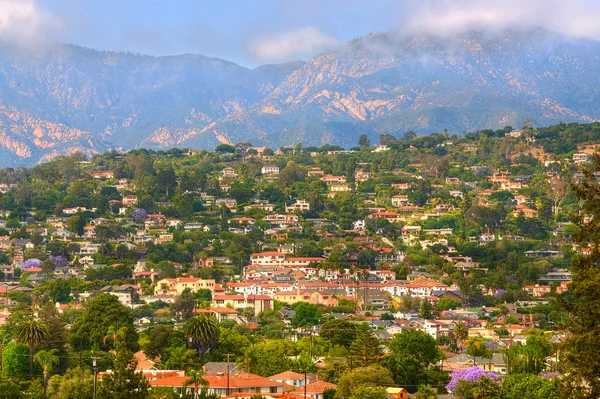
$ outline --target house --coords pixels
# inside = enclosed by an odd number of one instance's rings
[[[282,253],[273,251],[266,251],[268,252],[252,253],[250,256],[250,260],[252,264],[267,265],[277,264],[281,264],[285,259],[286,255]]]
[[[534,297],[542,297],[547,294],[551,293],[551,286],[549,285],[542,285],[536,284],[534,285],[529,285],[524,287],[523,290],[527,292],[530,295]]]
[[[341,175],[341,176],[332,175],[328,174],[321,177],[320,179],[324,182],[329,185],[331,184],[342,183],[346,183],[346,176]]]
[[[184,290],[188,289],[192,292],[197,292],[201,289],[207,289],[214,293],[215,285],[215,280],[211,279],[205,279],[190,277],[182,277],[178,278],[166,278],[158,281],[155,288],[155,295],[167,295],[176,296],[181,294]]]
[[[302,373],[298,373],[291,371],[286,371],[278,374],[267,377],[268,379],[276,382],[280,382],[294,387],[304,387],[304,381],[305,375]],[[306,378],[307,383],[316,381],[313,375],[308,376],[308,373]]]
[[[71,208],[65,208],[61,211],[66,215],[73,215],[79,212],[83,212],[87,211],[87,208],[85,207],[75,207]]]
[[[354,177],[356,182],[363,182],[368,180],[371,178],[371,174],[372,173],[361,170],[357,170],[355,173]]]
[[[212,307],[230,307],[234,309],[240,309],[253,308],[255,316],[264,310],[272,308],[272,298],[266,295],[250,295],[246,294],[242,295],[236,294],[232,295],[228,295],[214,295],[212,303]]]
[[[369,218],[373,219],[382,218],[387,220],[392,223],[399,222],[403,219],[400,214],[395,212],[382,211],[380,212],[376,212],[369,215]]]
[[[329,185],[329,189],[331,193],[339,192],[343,192],[352,191],[352,189],[350,185],[345,183],[335,183]]]
[[[273,212],[275,208],[275,204],[263,203],[258,203],[254,204],[248,205],[244,207],[244,211],[247,212],[253,209],[258,209],[262,210],[266,212]]]
[[[517,216],[521,215],[526,218],[537,218],[538,216],[538,212],[539,211],[528,208],[521,208],[523,209],[518,209],[513,212],[513,216]]]
[[[92,173],[92,177],[95,179],[101,180],[110,179],[114,178],[114,173],[112,172],[94,172],[96,173]]]
[[[324,399],[324,392],[330,389],[336,390],[338,385],[320,380],[318,380],[313,382],[309,383],[303,388],[297,387],[294,392],[302,393],[306,392],[307,397],[314,399]]]
[[[374,152],[378,152],[387,151],[391,149],[387,146],[387,145],[383,144],[378,145],[373,151]]]
[[[583,164],[589,162],[589,159],[588,154],[582,153],[576,153],[578,154],[573,154],[573,163],[576,164]]]
[[[264,165],[261,169],[261,174],[266,175],[276,175],[280,173],[280,169],[278,166],[270,165]]]
[[[388,397],[392,397],[395,399],[408,399],[408,391],[404,388],[391,387],[387,387],[386,390]]]
[[[228,377],[226,373],[217,373],[215,374],[207,374],[203,377],[207,382],[207,394],[223,397],[238,393],[246,393],[254,395],[283,394],[284,383],[273,381],[263,377],[249,373],[230,373]],[[168,387],[173,388],[176,392],[190,394],[193,392],[194,386],[187,384],[190,376],[172,376],[158,379],[149,382],[151,387]]]
[[[392,206],[397,206],[395,207],[402,206],[410,204],[409,203],[408,195],[395,195],[391,197],[391,202]]]
[[[136,302],[139,297],[135,286],[129,285],[124,285],[122,286],[106,286],[99,290],[102,292],[110,294],[117,297],[120,303],[125,306],[130,307]]]
[[[285,212],[288,213],[293,213],[296,211],[304,212],[310,210],[310,205],[307,201],[303,200],[295,200],[297,201],[293,204],[288,206],[287,204],[285,207]]]
[[[236,178],[237,176],[233,168],[229,167],[227,167],[222,170],[222,178]]]
[[[237,310],[225,307],[213,307],[208,309],[195,309],[193,313],[200,314],[208,314],[212,315],[220,322],[224,320],[237,320],[239,313]]]
[[[126,195],[122,197],[122,204],[127,207],[132,206],[137,204],[138,199],[137,195]]]

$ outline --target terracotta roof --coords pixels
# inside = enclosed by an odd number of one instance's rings
[[[266,378],[270,379],[301,379],[305,378],[303,374],[294,372],[290,370],[291,371],[286,371]]]
[[[249,373],[240,373],[238,374],[231,374],[229,380],[229,385],[231,389],[240,388],[265,387],[279,387],[283,386],[283,383],[275,382],[263,377]],[[150,385],[154,386],[181,387],[191,377],[187,376],[173,376],[171,377],[163,378],[152,381],[150,381]],[[208,387],[213,388],[227,388],[227,375],[218,376],[204,376],[204,378],[208,383]]]
[[[337,389],[337,385],[335,384],[320,380],[307,384],[305,388],[307,393],[323,393],[325,390],[330,389]],[[296,387],[296,391],[304,391],[304,387]]]

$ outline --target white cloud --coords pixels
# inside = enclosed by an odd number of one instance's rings
[[[597,21],[600,14],[600,2],[596,0],[448,0],[409,0],[404,11],[404,29],[411,31],[446,34],[453,33],[473,28],[488,29],[499,29],[517,26],[538,26],[572,35],[581,36],[600,37],[600,25]]]
[[[11,40],[24,41],[36,41],[42,39],[46,39],[48,32],[59,28],[59,23],[52,15],[40,7],[36,1],[32,0],[0,0],[0,37]]]
[[[337,38],[313,26],[309,26],[301,28],[282,32],[271,35],[264,35],[253,38],[247,44],[247,50],[250,55],[261,62],[268,61],[283,61],[312,56],[321,51],[339,46],[342,42]]]

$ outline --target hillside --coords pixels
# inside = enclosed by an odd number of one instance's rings
[[[334,143],[350,147],[362,132],[374,137],[384,132],[400,136],[408,130],[424,133],[446,129],[452,132],[519,125],[527,118],[540,125],[564,121],[591,121],[600,119],[599,96],[600,42],[576,39],[542,30],[519,31],[509,31],[487,36],[473,32],[455,38],[405,37],[392,33],[377,33],[352,41],[343,48],[319,55],[306,62],[262,66],[251,70],[223,60],[194,55],[159,57],[94,51],[70,45],[58,45],[36,53],[26,52],[7,44],[0,45],[0,166],[36,163],[61,153],[80,151],[92,154],[110,149],[189,147],[210,149],[221,142],[251,141],[255,145],[279,146],[297,143],[314,144]]]

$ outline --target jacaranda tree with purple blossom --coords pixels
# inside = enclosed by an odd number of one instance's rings
[[[36,268],[40,267],[41,265],[41,261],[37,259],[29,259],[21,265],[21,269]]]
[[[145,220],[148,218],[148,214],[146,210],[144,209],[137,209],[133,211],[131,217],[135,220]]]
[[[60,256],[50,256],[49,259],[54,263],[56,267],[68,267],[69,263],[68,262],[64,257],[59,255]]]
[[[459,381],[476,382],[480,380],[484,376],[496,381],[498,380],[498,376],[492,372],[488,372],[476,366],[465,369],[459,370],[453,370],[450,383],[447,384],[446,389],[452,392],[456,390],[456,387]]]

